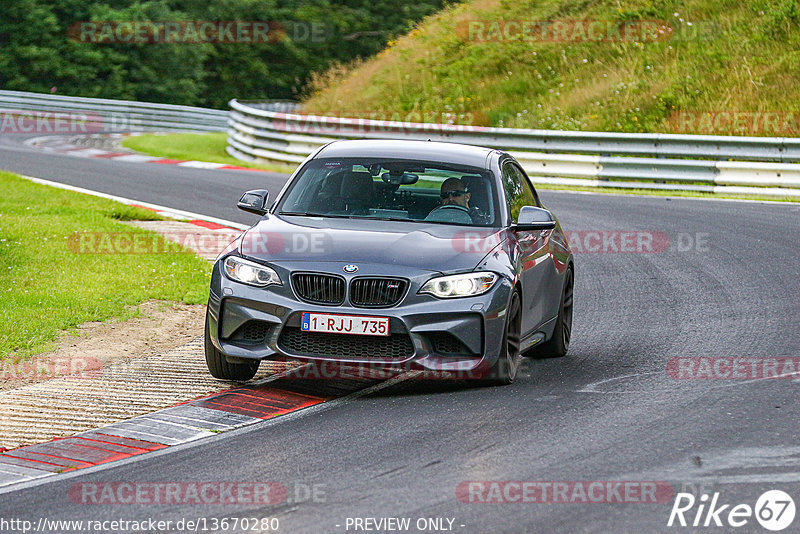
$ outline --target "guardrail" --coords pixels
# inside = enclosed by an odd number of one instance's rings
[[[228,111],[188,106],[131,101],[89,98],[27,92],[0,90],[0,112],[12,118],[0,124],[0,133],[115,133],[153,131],[225,131],[227,127]]]
[[[322,144],[338,139],[410,139],[455,142],[504,149],[516,157],[536,183],[578,186],[699,191],[714,193],[800,196],[800,159],[800,138],[785,138],[660,134],[640,134],[514,129],[426,123],[410,123],[350,118],[317,116],[294,113],[295,105],[284,103],[247,103],[233,99],[230,104],[227,152],[243,161],[298,163]]]

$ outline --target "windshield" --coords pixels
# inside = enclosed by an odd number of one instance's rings
[[[312,216],[378,219],[472,226],[495,226],[498,211],[497,192],[490,172],[476,168],[412,160],[320,158],[309,162],[295,180],[277,209],[278,214]]]

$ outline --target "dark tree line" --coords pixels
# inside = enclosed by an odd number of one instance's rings
[[[81,96],[127,99],[225,108],[229,99],[293,99],[300,95],[312,72],[324,70],[333,62],[345,62],[377,53],[394,37],[407,31],[425,16],[441,9],[449,0],[376,0],[212,0],[149,0],[132,2],[120,0],[3,0],[0,10],[0,88]],[[98,42],[93,42],[77,31],[85,21],[95,21],[101,29],[103,21],[186,21],[190,26],[197,21],[267,21],[276,38],[261,42],[246,38],[236,42],[188,42],[180,37],[171,43],[123,40],[132,34],[119,33],[109,39],[98,30]]]

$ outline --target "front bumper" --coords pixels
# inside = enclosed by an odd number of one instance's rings
[[[284,268],[272,265],[279,273],[284,285],[258,288],[232,281],[221,272],[222,261],[217,261],[213,270],[208,311],[208,328],[211,342],[233,362],[286,357],[301,360],[363,363],[388,368],[411,368],[439,371],[470,371],[494,363],[500,354],[505,323],[505,313],[512,285],[506,277],[501,277],[487,293],[475,297],[444,299],[416,294],[422,284],[439,273],[393,271],[391,276],[409,279],[409,290],[398,305],[384,308],[365,308],[351,305],[348,300],[337,306],[313,304],[300,300],[295,293],[290,281],[292,271],[301,270],[308,271],[308,266]],[[368,316],[389,317],[391,337],[387,338],[341,334],[315,334],[299,331],[301,312],[332,313]],[[358,275],[386,275],[384,266],[361,265]],[[316,271],[342,275],[330,266]],[[348,288],[354,275],[344,275]]]

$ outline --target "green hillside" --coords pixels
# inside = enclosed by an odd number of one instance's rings
[[[658,1],[628,0],[610,1],[576,0],[476,0],[448,8],[428,18],[369,61],[333,69],[315,78],[305,103],[306,111],[361,115],[376,111],[401,117],[411,111],[462,113],[463,121],[494,126],[593,131],[651,132],[800,136],[800,11],[797,0],[712,0]]]

